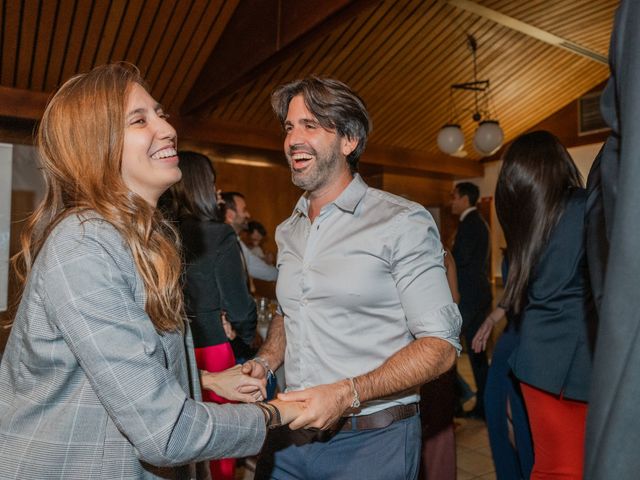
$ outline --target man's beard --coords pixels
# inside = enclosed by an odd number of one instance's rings
[[[315,159],[313,164],[302,172],[297,172],[292,169],[292,183],[298,187],[308,192],[312,192],[317,190],[326,184],[331,179],[332,173],[337,170],[339,163],[342,159],[339,150],[339,142],[337,139],[330,151],[320,155],[314,150],[311,152]]]

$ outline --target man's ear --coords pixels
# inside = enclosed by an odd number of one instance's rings
[[[345,136],[341,138],[341,153],[346,157],[354,151],[358,145],[358,139],[350,139],[349,137]]]

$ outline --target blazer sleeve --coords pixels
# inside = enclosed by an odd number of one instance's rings
[[[117,427],[135,448],[140,459],[156,466],[178,465],[206,459],[250,455],[258,452],[265,438],[264,418],[260,410],[253,405],[220,405],[196,402],[188,397],[176,378],[166,366],[168,362],[156,331],[139,300],[140,292],[135,292],[122,264],[133,260],[113,227],[96,226],[86,222],[83,236],[76,241],[52,242],[40,278],[47,316],[56,326],[74,355],[98,398]]]
[[[224,236],[220,245],[220,251],[214,266],[215,281],[218,286],[222,309],[226,310],[228,319],[245,344],[250,345],[255,337],[257,316],[255,303],[248,290],[246,273],[245,273],[237,238],[230,228],[229,233]]]

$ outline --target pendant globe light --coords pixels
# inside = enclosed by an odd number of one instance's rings
[[[474,93],[474,108],[472,112],[472,119],[478,124],[473,141],[474,148],[482,157],[491,155],[498,151],[504,141],[504,134],[498,121],[492,117],[489,110],[490,98],[490,80],[477,80],[477,43],[473,35],[467,35],[467,43],[472,55],[473,67],[473,81],[469,82],[452,84],[450,88],[450,108],[452,117],[457,118],[458,114],[455,102],[454,92],[469,91]],[[458,122],[453,120],[441,128],[438,134],[437,143],[440,150],[448,155],[459,156],[464,147],[464,135]]]
[[[460,152],[464,146],[464,135],[459,124],[447,124],[441,128],[438,134],[437,143],[440,150],[450,155],[453,155]]]

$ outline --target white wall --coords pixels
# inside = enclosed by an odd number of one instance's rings
[[[473,182],[480,188],[480,197],[494,197],[499,172],[502,165],[501,161],[486,163],[483,177],[479,177],[460,180]],[[603,143],[586,145],[567,149],[582,175],[585,183],[590,169],[593,162]],[[492,274],[501,278],[500,265],[502,258],[501,248],[505,247],[505,240],[496,215],[495,210],[492,203],[491,241],[492,247]]]
[[[11,187],[13,190],[32,191],[35,193],[34,206],[38,205],[44,196],[45,192],[45,184],[43,176],[40,171],[39,167],[37,151],[35,147],[26,145],[16,145],[13,146],[13,164],[12,183]]]
[[[6,144],[0,144],[0,311],[5,311],[7,308],[7,296],[9,264],[9,251],[10,231],[11,209],[11,190],[12,168],[12,145]]]

